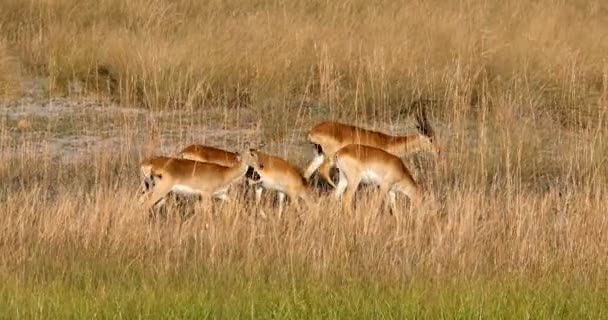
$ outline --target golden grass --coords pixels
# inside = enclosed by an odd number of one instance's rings
[[[389,281],[410,279],[419,276],[444,278],[449,276],[480,277],[509,274],[577,274],[599,280],[607,262],[604,254],[608,241],[603,232],[608,224],[604,209],[607,198],[608,171],[604,163],[606,129],[573,133],[563,129],[552,130],[556,124],[541,125],[541,120],[502,124],[502,114],[493,114],[470,130],[467,122],[452,124],[450,131],[441,131],[445,151],[438,163],[423,161],[415,174],[427,191],[427,198],[419,209],[409,210],[403,197],[401,213],[393,217],[379,211],[379,200],[363,191],[355,216],[347,216],[333,199],[318,194],[317,210],[297,212],[293,207],[278,221],[269,202],[262,207],[269,216],[267,221],[257,216],[258,209],[251,207],[252,196],[235,194],[236,200],[224,206],[197,208],[195,215],[182,222],[176,208],[171,209],[166,223],[149,223],[146,211],[135,203],[138,184],[138,161],[146,154],[147,139],[157,139],[143,124],[162,132],[170,132],[175,122],[134,116],[114,121],[113,134],[123,138],[110,154],[107,147],[92,150],[90,155],[67,162],[55,160],[56,154],[36,150],[35,143],[8,129],[2,132],[3,160],[0,165],[1,179],[7,187],[0,192],[0,237],[1,267],[5,270],[16,268],[25,270],[50,263],[58,267],[73,260],[75,252],[93,259],[115,261],[126,268],[180,271],[195,266],[211,269],[234,268],[246,273],[280,272],[285,268],[302,268],[306,274],[321,278],[348,275]],[[298,148],[304,137],[296,137],[286,145],[272,144],[270,150],[298,164],[306,162],[311,150]],[[89,127],[73,133],[74,138],[85,134],[102,135],[106,129]],[[190,142],[192,138],[173,140],[170,150],[176,150]],[[50,128],[43,134],[50,145],[57,132]],[[72,123],[55,123],[62,126],[82,126],[82,119],[75,118]],[[173,121],[190,117],[189,113],[174,113]],[[247,140],[255,137],[235,132],[234,139]]]
[[[1,17],[2,31],[22,62],[31,70],[50,77],[51,92],[58,94],[68,91],[70,80],[82,80],[88,93],[105,92],[128,103],[137,103],[153,108],[205,107],[220,104],[266,107],[285,101],[290,106],[305,105],[322,106],[336,116],[371,116],[385,120],[414,97],[423,96],[443,99],[454,109],[437,111],[450,114],[462,105],[467,110],[476,106],[501,107],[488,97],[509,89],[526,92],[527,103],[539,112],[550,112],[566,124],[581,124],[592,118],[600,94],[606,90],[606,68],[605,53],[608,49],[608,36],[605,32],[607,5],[601,0],[560,2],[550,1],[467,1],[462,3],[385,1],[370,3],[366,1],[310,1],[306,3],[265,1],[242,3],[238,1],[129,1],[115,0],[93,1],[32,1],[7,0],[0,3],[0,11],[12,13]]]
[[[14,55],[10,53],[6,42],[0,36],[0,97],[12,97],[19,96],[22,92],[22,81],[21,66],[19,60]]]
[[[27,128],[6,117],[0,118],[0,273],[11,280],[68,273],[78,270],[80,261],[105,261],[126,270],[185,273],[193,269],[225,270],[271,277],[300,272],[319,280],[363,279],[401,283],[414,279],[483,279],[515,274],[533,278],[547,275],[606,284],[608,176],[607,155],[608,51],[608,5],[601,1],[389,1],[310,1],[304,2],[242,1],[3,0],[0,9],[0,41],[0,95],[23,76],[48,77],[50,95],[112,97],[123,107],[137,105],[164,112],[134,114],[97,111],[86,116],[42,117]],[[422,207],[393,216],[377,214],[378,200],[364,196],[356,215],[348,218],[333,201],[320,196],[317,211],[285,212],[283,220],[259,218],[246,195],[224,207],[200,208],[189,220],[181,221],[172,210],[167,223],[148,223],[145,211],[134,203],[139,161],[169,141],[173,151],[195,141],[231,148],[245,140],[269,140],[269,150],[303,167],[312,151],[305,142],[303,132],[321,119],[337,118],[388,131],[403,131],[409,122],[407,104],[419,97],[437,99],[430,112],[444,151],[437,164],[424,158],[406,159],[429,193]],[[75,139],[85,136],[120,138],[112,147],[89,145],[83,157],[52,145],[60,139]],[[84,92],[71,91],[74,81],[83,84]],[[270,204],[265,203],[265,213],[273,212]],[[223,134],[208,137],[213,130]]]

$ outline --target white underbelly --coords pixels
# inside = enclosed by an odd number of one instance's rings
[[[201,192],[190,187],[186,185],[181,185],[177,184],[172,187],[172,191],[179,194],[186,195],[196,195],[201,194]]]
[[[364,170],[361,174],[361,182],[365,184],[379,184],[382,182],[382,178],[376,172],[369,170]]]
[[[273,183],[273,181],[263,180],[262,185],[265,189],[269,190],[273,190],[283,192],[285,192],[285,188],[281,184]]]

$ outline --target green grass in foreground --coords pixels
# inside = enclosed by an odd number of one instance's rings
[[[341,280],[321,280],[288,272],[284,274],[258,272],[247,275],[237,270],[214,272],[200,270],[195,272],[171,273],[160,271],[141,271],[103,267],[85,263],[77,268],[31,272],[24,270],[16,274],[3,270],[0,293],[0,319],[107,319],[146,319],[271,318],[275,319],[308,318],[337,319],[399,319],[410,318],[433,319],[470,319],[474,318],[507,319],[547,318],[598,319],[605,318],[608,312],[608,292],[597,282],[565,281],[555,277],[541,277],[533,280],[516,277],[505,277],[501,279],[465,281],[461,278],[427,281],[422,277],[408,283],[383,283],[338,276]]]

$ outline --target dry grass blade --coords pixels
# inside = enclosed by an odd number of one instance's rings
[[[12,318],[213,318],[263,318],[267,313],[275,318],[446,318],[600,318],[606,314],[608,199],[608,127],[606,121],[608,89],[607,1],[389,1],[342,0],[328,1],[69,0],[55,1],[4,0],[0,2],[0,283],[0,317]],[[305,134],[314,124],[327,120],[349,123],[389,133],[417,131],[429,137],[442,137],[442,162],[423,161],[414,179],[425,186],[425,199],[417,208],[409,208],[405,197],[397,197],[397,212],[391,216],[383,207],[375,188],[363,187],[355,194],[355,211],[347,212],[323,190],[313,190],[311,208],[289,204],[280,219],[276,213],[277,197],[265,192],[260,206],[255,206],[255,190],[243,183],[229,191],[230,202],[172,201],[157,219],[150,219],[133,197],[140,184],[137,167],[144,156],[172,154],[190,144],[212,145],[235,152],[245,141],[302,168],[313,154]],[[408,117],[397,116],[409,100]]]

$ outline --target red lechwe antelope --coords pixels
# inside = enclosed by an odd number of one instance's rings
[[[255,190],[255,198],[256,206],[260,202],[262,193],[264,189],[278,191],[279,213],[279,217],[281,216],[286,195],[293,201],[301,199],[310,207],[310,202],[307,196],[308,190],[304,179],[301,175],[298,169],[282,158],[264,153],[256,150],[251,150],[255,161],[246,176],[250,185],[254,186]],[[226,166],[235,166],[237,162],[237,156],[235,153],[209,146],[195,144],[188,146],[178,153],[181,158],[204,162],[214,163]],[[259,179],[254,177],[257,172]]]
[[[345,191],[344,204],[348,205],[352,204],[354,194],[357,188],[360,183],[371,184],[380,186],[380,194],[389,200],[391,211],[395,213],[396,207],[396,192],[400,192],[406,194],[409,198],[412,204],[417,204],[421,198],[421,193],[420,188],[400,158],[383,150],[373,147],[362,145],[351,144],[342,148],[335,153],[334,160],[336,165],[339,170],[340,179],[337,186],[334,191],[334,196],[339,199]]]
[[[143,178],[144,191],[138,202],[145,203],[145,207],[158,206],[162,205],[168,193],[173,192],[180,194],[194,194],[209,198],[218,198],[224,200],[228,199],[227,192],[230,186],[245,175],[248,169],[255,161],[252,155],[254,149],[250,149],[247,145],[245,149],[237,155],[237,163],[230,167],[212,163],[200,162],[188,159],[182,159],[159,156],[150,157],[141,162],[140,168]]]
[[[183,149],[178,153],[178,157],[180,158],[209,163],[213,163],[228,167],[236,166],[239,162],[237,153],[225,150],[210,146],[197,144],[192,144]],[[258,180],[259,176],[251,166],[247,169],[246,176],[248,182]],[[255,187],[256,201],[259,201],[259,197],[261,197],[262,187],[257,186]],[[260,149],[263,145],[258,146]]]
[[[335,153],[346,145],[353,144],[365,145],[377,148],[399,157],[402,157],[415,152],[422,151],[429,151],[438,155],[440,150],[436,143],[434,131],[429,124],[426,114],[425,108],[420,107],[416,115],[418,133],[414,133],[402,136],[395,136],[350,125],[331,121],[326,121],[317,125],[310,130],[307,137],[308,141],[315,145],[315,156],[311,161],[304,173],[305,180],[309,180],[314,172],[319,168],[319,175],[329,183],[332,187],[336,187],[330,177],[330,170],[334,165],[333,161]]]
[[[283,205],[286,194],[293,201],[300,200],[304,201],[309,208],[311,208],[311,202],[308,196],[309,189],[304,179],[298,169],[282,158],[264,153],[256,150],[250,154],[255,160],[252,165],[255,171],[259,174],[260,178],[258,181],[249,184],[254,185],[261,184],[266,190],[273,190],[278,192],[279,210],[279,219],[283,210]],[[261,189],[256,189],[256,205],[260,202]]]
[[[233,167],[239,162],[237,153],[225,150],[210,146],[197,144],[193,144],[188,146],[179,152],[178,157],[185,159],[193,160],[201,162],[213,163],[228,167]]]
[[[186,147],[177,154],[179,158],[187,159],[202,162],[213,163],[228,167],[232,167],[238,164],[238,157],[237,153],[206,145],[194,144]],[[258,180],[259,176],[250,166],[246,174],[246,178],[250,180]],[[264,146],[262,145],[257,147],[260,148]]]

